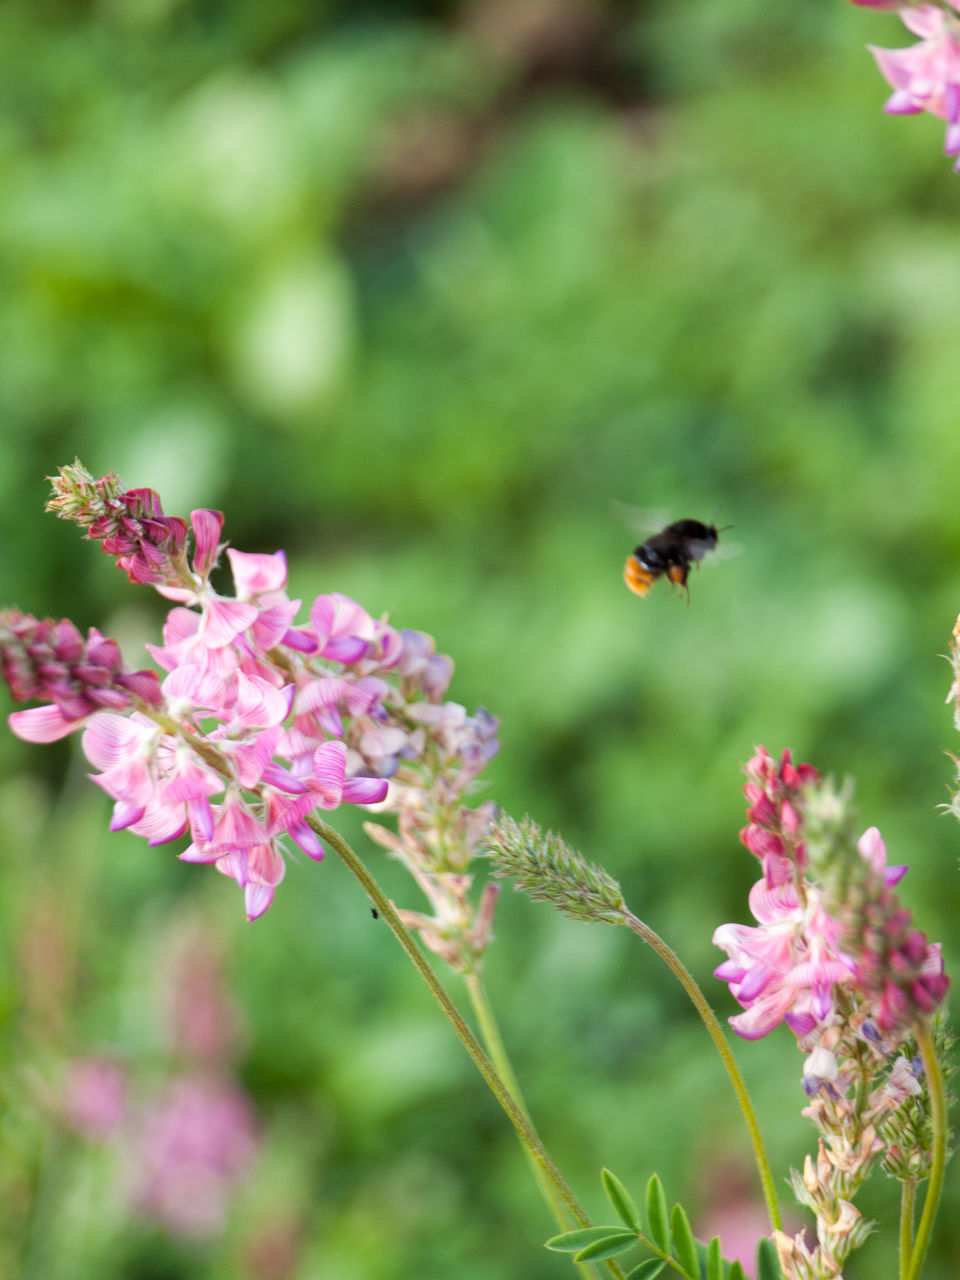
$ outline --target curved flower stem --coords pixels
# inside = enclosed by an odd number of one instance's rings
[[[410,933],[402,923],[392,904],[355,852],[337,831],[312,813],[306,820],[319,837],[334,850],[359,882],[398,940],[431,992],[487,1084],[508,1116],[525,1148],[552,1185],[562,1203],[578,1226],[587,1227],[593,1224],[543,1145],[533,1126],[497,1072],[478,1040],[453,1003]],[[622,1279],[623,1272],[615,1260],[609,1259],[608,1267],[612,1274]]]
[[[946,1160],[948,1131],[946,1098],[942,1072],[928,1024],[920,1023],[914,1029],[917,1045],[923,1062],[925,1079],[930,1101],[930,1112],[933,1129],[931,1170],[920,1221],[914,1242],[909,1267],[906,1272],[906,1280],[919,1280],[942,1190]]]
[[[756,1115],[744,1080],[718,1020],[695,980],[670,947],[642,921],[625,909],[622,917],[629,928],[650,945],[678,979],[700,1015],[721,1057],[736,1094],[750,1137],[771,1225],[774,1229],[782,1230],[783,1226],[773,1178]]]
[[[915,1179],[905,1179],[902,1184],[899,1238],[899,1257],[898,1280],[906,1280],[912,1249],[915,1200],[917,1183]]]
[[[500,1077],[529,1120],[529,1115],[481,978],[478,973],[466,973],[465,981],[484,1046]],[[559,1229],[565,1231],[570,1229],[571,1220],[556,1190],[530,1154],[526,1153],[543,1197],[549,1208]],[[576,1265],[584,1277],[594,1276],[595,1272],[589,1264],[581,1263]]]

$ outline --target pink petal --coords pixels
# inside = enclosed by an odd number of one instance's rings
[[[162,681],[162,688],[165,696],[170,700],[180,700],[194,708],[211,710],[224,707],[228,695],[226,684],[222,678],[209,672],[204,666],[193,663],[178,666]]]
[[[204,600],[205,606],[201,628],[204,643],[212,649],[219,649],[229,644],[256,621],[258,612],[255,606],[238,601],[212,596]]]
[[[324,658],[347,665],[355,664],[365,657],[370,648],[369,642],[354,636],[345,636],[331,639],[323,646],[321,651]]]
[[[877,827],[873,826],[865,831],[858,841],[857,845],[858,853],[871,867],[875,873],[880,874],[886,865],[886,846]]]
[[[108,769],[125,760],[137,749],[143,728],[128,719],[108,713],[98,713],[89,720],[82,739],[82,748],[88,760],[97,768]]]
[[[23,740],[36,743],[49,743],[65,737],[83,725],[85,719],[67,719],[56,706],[51,705],[10,713],[8,717],[8,724],[13,733]]]
[[[179,859],[186,862],[201,864],[207,864],[218,861],[222,855],[216,850],[211,851],[207,848],[197,843],[192,843],[188,848],[178,855]]]
[[[936,5],[927,5],[913,8],[902,7],[900,14],[901,19],[906,27],[914,34],[924,39],[928,39],[939,33],[944,21],[944,14]]]
[[[246,553],[229,547],[227,554],[232,570],[237,596],[243,599],[247,599],[270,592],[284,590],[287,582],[287,564],[285,554],[281,549],[272,554],[262,553]]]
[[[331,800],[330,804],[324,803],[323,807],[335,807],[339,804],[343,789],[345,772],[346,746],[342,741],[330,741],[322,744],[314,751],[312,780],[317,784],[315,788],[324,796],[324,800]]]
[[[343,789],[343,798],[345,802],[361,805],[367,805],[379,803],[386,797],[388,786],[387,780],[373,777],[355,777],[346,780]]]
[[[157,805],[149,805],[144,816],[130,827],[132,833],[145,837],[151,846],[162,844],[183,835],[187,829],[185,806],[179,805]]]
[[[325,852],[324,847],[316,833],[304,822],[294,822],[288,829],[290,836],[303,851],[312,859],[318,861],[322,860]]]
[[[349,684],[347,691],[347,705],[349,712],[353,715],[368,714],[377,703],[381,701],[388,691],[388,687],[384,681],[376,677],[365,677]]]
[[[109,827],[111,833],[131,826],[142,818],[146,805],[119,799],[114,806]]]
[[[225,520],[221,512],[207,509],[199,509],[191,512],[190,520],[195,540],[195,551],[193,561],[193,567],[198,576],[205,580],[216,563],[219,546],[219,537]]]
[[[316,598],[311,608],[310,615],[311,623],[317,633],[322,645],[333,636],[353,635],[368,636],[372,634],[373,626],[372,620],[366,610],[356,602],[341,593],[331,593]]]
[[[263,915],[272,903],[275,893],[274,886],[250,883],[244,889],[246,917],[249,923]]]
[[[348,695],[350,687],[349,682],[341,677],[319,677],[304,684],[297,690],[294,704],[297,715],[311,712],[334,705],[338,701]]]

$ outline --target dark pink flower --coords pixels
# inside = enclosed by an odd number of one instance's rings
[[[13,732],[28,741],[49,742],[71,733],[96,712],[106,709],[123,710],[134,706],[159,707],[161,699],[157,674],[148,670],[132,672],[125,668],[117,643],[91,627],[85,640],[70,620],[41,620],[15,611],[0,613],[0,669],[15,701],[38,700],[49,705],[11,714],[8,721]]]

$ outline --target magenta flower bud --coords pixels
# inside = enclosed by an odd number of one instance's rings
[[[86,640],[69,620],[40,620],[14,610],[0,614],[0,669],[15,701],[35,700],[53,704],[60,716],[52,717],[50,707],[15,713],[10,723],[15,733],[29,740],[51,741],[50,736],[38,737],[38,727],[45,723],[48,734],[57,728],[56,719],[62,731],[54,736],[65,736],[97,710],[120,710],[136,705],[158,707],[162,701],[157,676],[152,671],[126,672],[117,644],[92,627]]]

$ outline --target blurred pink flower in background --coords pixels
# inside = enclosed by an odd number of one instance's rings
[[[173,1235],[189,1237],[213,1236],[223,1231],[232,1195],[251,1168],[258,1146],[254,1115],[247,1096],[224,1077],[212,1073],[177,1076],[146,1102],[134,1118],[131,1135],[125,1147],[126,1187],[132,1204],[142,1215],[166,1227]]]
[[[59,1113],[66,1124],[85,1140],[112,1143],[119,1163],[119,1194],[133,1214],[182,1238],[210,1238],[224,1230],[232,1200],[251,1171],[260,1145],[253,1102],[232,1076],[230,1063],[236,1058],[243,1036],[242,1018],[224,982],[222,946],[215,932],[190,919],[176,921],[164,939],[155,1007],[162,1014],[164,1043],[171,1060],[165,1079],[146,1078],[106,1055],[77,1058],[68,1065],[61,1086]]]
[[[88,1057],[74,1060],[67,1065],[61,1088],[61,1114],[66,1123],[80,1135],[92,1141],[105,1141],[117,1132],[126,1117],[128,1085],[128,1074],[119,1063],[105,1057]]]

